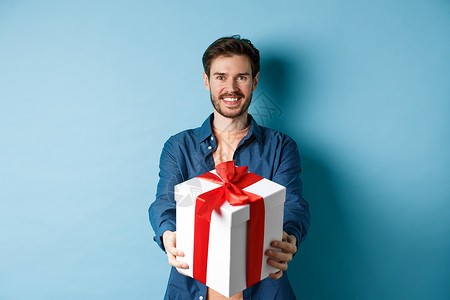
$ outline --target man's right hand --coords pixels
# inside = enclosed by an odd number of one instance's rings
[[[170,265],[177,268],[188,269],[189,267],[187,263],[183,262],[177,261],[176,256],[184,257],[184,253],[180,250],[176,248],[176,231],[170,231],[168,230],[163,233],[163,243],[168,257],[168,261]]]

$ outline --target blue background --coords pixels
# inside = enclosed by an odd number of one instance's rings
[[[450,258],[449,225],[450,193],[450,117],[450,2],[445,0],[365,1],[358,0],[189,2],[175,1],[23,1],[2,0],[0,9],[0,299],[161,299],[165,290],[169,269],[165,255],[152,240],[153,233],[148,222],[147,209],[154,199],[157,181],[159,155],[164,141],[171,135],[185,129],[199,126],[212,110],[202,79],[201,55],[208,45],[218,37],[239,33],[251,39],[261,52],[262,66],[260,81],[251,110],[260,122],[289,134],[298,142],[303,162],[304,195],[311,205],[312,225],[309,236],[288,268],[297,297],[304,299],[449,299]]]

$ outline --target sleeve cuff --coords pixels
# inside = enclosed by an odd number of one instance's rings
[[[162,237],[165,231],[170,230],[170,231],[174,231],[176,230],[176,226],[175,225],[168,222],[164,222],[159,228],[156,235],[153,238],[153,239],[164,252],[166,252],[164,246],[162,239]]]

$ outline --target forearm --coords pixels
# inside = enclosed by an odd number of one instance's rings
[[[286,187],[286,198],[284,208],[284,213],[283,228],[285,232],[296,237],[297,242],[297,246],[305,239],[310,223],[310,218],[309,205],[302,196],[302,183],[300,179],[301,168],[299,155],[297,146],[292,139],[288,139],[284,147],[281,160],[278,168],[273,178],[274,181]]]
[[[151,225],[155,233],[154,240],[160,247],[165,252],[165,248],[162,241],[162,237],[165,231],[176,231],[175,212],[175,205],[171,206],[168,202],[171,200],[165,199],[158,199],[154,202],[153,202],[149,209],[149,217]]]
[[[287,197],[284,209],[284,216],[283,227],[284,231],[290,235],[295,235],[297,247],[306,237],[307,232],[309,228],[310,222],[310,217],[309,206],[307,202],[298,194],[294,193]]]
[[[169,139],[165,144],[161,154],[160,163],[159,181],[157,188],[156,200],[151,205],[149,209],[149,218],[155,234],[154,240],[159,245],[161,249],[165,251],[162,241],[162,236],[166,230],[175,231],[176,229],[176,204],[174,198],[174,186],[183,180],[179,171],[178,164],[173,154],[173,146]]]

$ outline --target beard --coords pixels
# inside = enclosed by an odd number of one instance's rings
[[[241,98],[242,99],[244,99],[244,95],[239,93],[236,93],[232,95],[228,94],[224,94],[219,96],[219,98],[215,98],[210,91],[210,96],[211,102],[215,110],[221,115],[227,118],[235,118],[239,117],[249,110],[248,109],[251,103],[252,97],[252,92],[249,96],[247,100],[240,109],[231,111],[233,112],[225,112],[220,106],[220,99],[227,96],[237,96]]]

